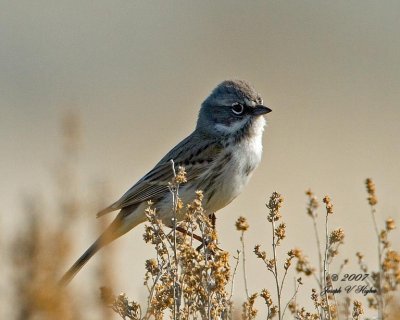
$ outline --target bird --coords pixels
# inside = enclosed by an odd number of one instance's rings
[[[197,190],[203,190],[203,207],[207,213],[213,214],[228,205],[240,194],[261,161],[263,147],[262,143],[263,133],[266,122],[264,115],[272,111],[269,107],[265,106],[261,97],[249,82],[235,79],[224,81],[217,85],[201,105],[195,130],[172,149],[145,175],[128,190],[119,200],[97,213],[97,218],[114,211],[120,210],[114,220],[63,276],[60,281],[60,285],[67,285],[96,252],[109,243],[123,235],[138,225],[146,221],[145,211],[150,200],[156,209],[157,217],[166,225],[172,227],[174,215],[172,203],[172,194],[169,188],[169,183],[172,179],[174,174],[171,165],[171,159],[177,165],[184,167],[187,173],[186,182],[179,186],[179,195],[183,202],[187,203],[193,199]]]

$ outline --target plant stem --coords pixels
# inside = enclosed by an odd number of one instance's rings
[[[313,214],[312,216],[313,224],[316,240],[318,249],[319,267],[319,284],[318,282],[320,289],[321,293],[323,289],[322,287],[323,285],[323,278],[322,280],[323,274],[322,258],[321,247],[321,243],[318,231],[318,229],[315,216]]]
[[[277,243],[276,245],[275,229],[275,225],[274,218],[272,218],[272,223],[271,221],[272,228],[272,232],[273,242],[272,247],[273,247],[274,267],[274,276],[276,284],[277,293],[278,305],[278,319],[281,320],[282,320],[281,309],[281,297],[279,283],[278,275],[277,260],[276,249]]]
[[[247,298],[248,299],[250,298],[249,294],[247,281],[246,266],[246,258],[245,251],[244,234],[244,230],[243,232],[242,230],[240,239],[242,246],[242,254],[243,272],[244,282],[245,286],[245,290]]]
[[[329,268],[328,261],[329,242],[328,223],[328,212],[326,213],[325,228],[325,249],[324,266],[324,270],[323,274],[324,278],[323,277],[324,290],[327,290],[327,281],[326,281],[328,273],[328,266]],[[329,295],[327,292],[325,295],[327,307],[328,315],[328,319],[330,320],[332,319],[330,309],[329,299]]]
[[[239,250],[237,251],[238,255],[237,258],[233,256],[233,257],[236,261],[234,269],[232,276],[231,285],[231,289],[229,298],[230,302],[232,299],[234,288],[234,282],[237,271],[238,266],[240,261],[240,252]]]
[[[375,216],[376,212],[374,206],[371,206],[371,213],[374,227],[378,242],[378,266],[379,270],[378,287],[378,295],[376,295],[377,300],[378,304],[378,319],[384,320],[385,316],[384,311],[384,304],[382,288],[383,271],[382,266],[382,257],[381,242],[380,235],[377,223]]]
[[[178,267],[177,250],[177,240],[176,236],[177,222],[177,213],[178,193],[179,185],[174,185],[172,188],[173,211],[174,215],[173,222],[173,240],[174,264],[173,287],[173,298],[174,302],[173,315],[173,319],[176,320],[177,318],[177,292]],[[176,173],[175,168],[174,161],[171,159],[172,168],[174,176],[175,177],[176,177]]]
[[[300,285],[300,283],[297,283],[295,288],[295,291],[293,295],[289,301],[287,303],[283,311],[282,318],[283,318],[288,307],[291,301],[295,301],[295,299],[297,295]]]

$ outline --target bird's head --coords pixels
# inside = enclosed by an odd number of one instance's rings
[[[239,132],[246,134],[250,133],[253,125],[264,126],[265,121],[262,115],[271,112],[271,109],[263,105],[263,101],[261,97],[248,82],[241,80],[226,80],[217,86],[202,104],[199,114],[197,125],[197,129],[207,133],[226,136],[235,135]]]

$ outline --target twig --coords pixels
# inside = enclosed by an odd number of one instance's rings
[[[315,217],[316,216],[312,215],[313,224],[315,236],[317,244],[318,249],[319,267],[319,279],[318,284],[320,288],[320,290],[321,292],[323,288],[322,287],[323,282],[322,280],[323,272],[322,267],[323,269],[322,262],[321,243],[318,231],[318,229]]]
[[[177,239],[176,235],[177,223],[177,211],[178,193],[179,185],[175,184],[170,189],[172,194],[173,202],[173,211],[174,215],[173,222],[173,243],[174,261],[174,265],[173,288],[173,296],[174,302],[173,315],[173,319],[176,320],[178,311],[177,294],[178,270],[177,247]],[[170,159],[171,162],[174,178],[176,177],[175,165],[173,159]]]
[[[276,284],[277,291],[278,307],[278,319],[280,320],[282,319],[281,312],[281,296],[279,284],[278,275],[277,261],[276,246],[277,246],[275,232],[275,224],[274,220],[276,219],[272,219],[271,223],[272,229],[272,233],[273,241],[272,245],[273,249],[274,265],[274,276]]]
[[[243,272],[244,282],[247,299],[249,299],[249,294],[247,281],[246,266],[246,256],[245,251],[244,234],[244,230],[243,232],[242,230],[240,239],[242,246],[242,256]]]
[[[282,318],[283,320],[286,310],[288,307],[291,301],[292,301],[296,298],[299,288],[301,284],[302,283],[298,282],[297,283],[294,294],[293,295],[289,301],[287,303],[283,311]]]
[[[328,217],[329,213],[327,211],[326,215],[325,224],[325,251],[324,266],[324,270],[323,274],[324,278],[323,280],[324,286],[324,290],[328,290],[327,285],[328,266],[328,258],[329,242],[328,223]],[[333,319],[332,318],[331,316],[330,307],[328,293],[326,293],[325,296],[328,312],[329,320]]]
[[[280,295],[282,295],[282,291],[285,279],[288,272],[288,268],[289,269],[288,267],[286,270],[285,268],[285,272],[283,277],[281,281],[280,290]],[[283,318],[283,315],[282,316]]]
[[[207,247],[206,239],[205,235],[206,235],[205,229],[203,223],[199,223],[199,228],[201,233],[202,241],[202,248],[204,253],[205,261],[205,266],[207,270],[208,268],[208,263],[209,257]],[[209,288],[208,284],[206,287],[208,299],[207,304],[207,319],[211,319],[211,297]],[[207,274],[206,283],[210,283],[210,275],[207,271]]]
[[[378,242],[378,263],[379,271],[378,286],[379,294],[377,295],[378,307],[378,319],[384,320],[385,315],[383,309],[384,309],[384,305],[382,289],[383,270],[382,267],[382,257],[381,242],[380,235],[377,223],[375,216],[376,212],[375,208],[372,204],[371,207],[371,213],[374,227]]]
[[[229,300],[231,300],[233,295],[234,287],[234,281],[236,274],[237,270],[240,260],[240,253],[241,253],[238,249],[237,252],[237,257],[233,257],[236,261],[236,262],[232,276],[231,283],[231,290]]]

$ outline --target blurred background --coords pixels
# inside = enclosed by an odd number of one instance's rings
[[[354,252],[363,251],[372,267],[376,262],[376,243],[364,185],[365,178],[372,177],[377,185],[378,221],[382,226],[388,217],[399,220],[400,166],[400,3],[396,1],[204,1],[198,2],[176,1],[0,1],[0,192],[1,196],[0,221],[1,274],[0,287],[0,318],[9,319],[18,315],[18,277],[15,254],[28,245],[15,242],[35,225],[54,232],[54,238],[60,238],[63,229],[74,241],[61,248],[53,248],[55,254],[63,252],[59,270],[66,270],[97,236],[106,223],[95,218],[95,212],[118,198],[168,151],[194,129],[200,104],[214,87],[224,79],[237,78],[249,80],[272,109],[264,137],[264,158],[246,190],[229,206],[218,213],[217,227],[222,248],[234,253],[241,243],[233,222],[242,214],[248,218],[250,229],[246,236],[250,290],[254,292],[272,285],[272,278],[251,252],[258,242],[270,253],[270,228],[267,223],[265,203],[273,190],[282,193],[285,199],[282,213],[287,225],[287,239],[282,245],[282,254],[294,246],[301,248],[316,263],[317,255],[311,220],[307,217],[305,189],[311,188],[320,200],[326,193],[331,196],[334,206],[331,228],[342,227],[347,235],[337,265],[346,257],[351,258],[348,273],[358,272]],[[143,227],[139,227],[111,245],[87,264],[71,284],[71,301],[84,307],[85,319],[99,318],[92,309],[98,298],[100,261],[111,264],[114,291],[125,292],[132,298],[145,300],[146,292],[143,286],[144,261],[155,253],[142,239]],[[242,279],[238,276],[234,299],[240,302],[245,298]],[[309,302],[309,289],[299,295]],[[399,250],[400,243],[398,233],[393,245]],[[41,219],[32,218],[39,210]]]

